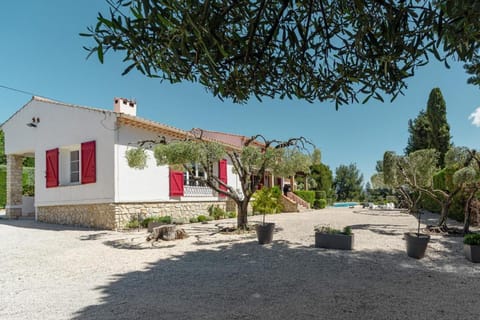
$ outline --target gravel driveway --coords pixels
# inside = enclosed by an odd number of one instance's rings
[[[480,266],[469,262],[463,257],[461,237],[433,236],[425,258],[417,261],[406,256],[403,232],[416,228],[416,219],[396,211],[387,212],[338,208],[267,216],[268,221],[277,222],[273,245],[258,246],[255,234],[237,235],[216,234],[215,223],[186,225],[185,229],[190,235],[189,239],[152,244],[145,242],[146,231],[118,232],[85,229],[38,223],[31,220],[0,220],[0,319],[268,319],[480,319],[478,296],[480,285]],[[355,234],[355,250],[350,252],[312,248],[314,241],[313,227],[318,224],[329,224],[335,227],[351,225]],[[426,220],[431,224],[436,217],[427,215]]]

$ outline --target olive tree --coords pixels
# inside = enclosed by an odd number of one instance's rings
[[[471,211],[472,203],[477,193],[480,189],[480,155],[474,150],[467,150],[471,161],[469,161],[468,165],[460,169],[454,173],[453,178],[453,183],[460,188],[466,193],[467,197],[466,201],[464,205],[464,227],[463,229],[464,233],[468,233],[470,224],[470,215]]]
[[[463,147],[453,147],[448,150],[445,156],[445,168],[439,171],[436,164],[439,154],[435,149],[424,149],[413,152],[407,156],[395,156],[394,153],[386,152],[384,158],[384,163],[386,183],[398,189],[401,193],[407,197],[402,189],[402,184],[406,184],[412,190],[418,192],[416,201],[409,200],[412,205],[417,205],[422,194],[427,195],[441,206],[441,210],[438,225],[439,230],[444,231],[448,230],[447,221],[449,210],[455,195],[459,194],[463,190],[469,190],[469,195],[471,198],[467,203],[471,202],[477,190],[478,169],[478,164],[475,160],[477,156],[475,152]],[[466,215],[469,207],[465,211]]]
[[[436,164],[438,157],[438,153],[433,149],[423,149],[411,153],[405,156],[399,156],[390,151],[385,152],[383,163],[384,169],[383,171],[385,184],[397,190],[401,195],[410,212],[416,213],[418,209],[418,203],[424,193],[428,192],[432,185],[432,178],[437,169]]]
[[[406,80],[433,58],[445,62],[451,59],[469,63],[467,71],[474,75],[478,74],[480,22],[480,3],[474,0],[385,0],[379,1],[353,0],[283,0],[279,1],[257,0],[183,0],[107,0],[111,12],[98,15],[96,25],[88,28],[82,35],[92,37],[93,43],[85,48],[102,62],[107,51],[121,52],[127,65],[123,73],[136,69],[149,77],[156,77],[173,83],[183,81],[198,82],[218,97],[243,102],[252,97],[290,98],[294,97],[308,101],[334,101],[337,106],[362,100],[365,102],[372,97],[383,101],[382,93],[391,96],[392,100],[407,87]]]
[[[151,146],[153,150],[157,165],[179,166],[190,173],[192,178],[204,184],[219,193],[233,200],[237,206],[237,226],[244,229],[248,227],[247,212],[250,199],[258,188],[261,181],[257,179],[251,179],[255,176],[263,177],[266,172],[281,176],[291,176],[300,171],[307,172],[311,164],[310,157],[302,152],[309,143],[304,137],[290,139],[285,141],[267,140],[261,135],[252,136],[240,149],[203,138],[200,134],[181,141],[172,141]],[[228,158],[233,167],[234,172],[240,181],[241,189],[238,190],[222,180],[214,169],[220,159]],[[126,154],[129,165],[135,168],[144,169],[146,164],[145,150],[142,146]],[[206,176],[195,176],[192,164],[200,164],[206,172]]]

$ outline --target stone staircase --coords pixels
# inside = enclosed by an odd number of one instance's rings
[[[297,204],[297,208],[299,212],[310,210],[310,204],[292,192],[288,192],[286,198],[287,198],[291,201]]]

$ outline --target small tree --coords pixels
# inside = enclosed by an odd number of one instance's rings
[[[281,176],[290,176],[299,171],[307,172],[311,163],[309,156],[301,152],[306,149],[306,144],[310,144],[304,137],[294,138],[285,141],[267,140],[261,135],[254,136],[247,141],[241,149],[228,146],[203,138],[201,131],[182,141],[172,141],[168,143],[154,145],[154,155],[158,165],[166,165],[181,166],[184,170],[189,172],[192,178],[233,200],[237,205],[237,228],[247,228],[248,223],[247,218],[248,203],[262,181],[251,178],[255,175],[262,177],[268,171]],[[234,171],[238,176],[242,190],[238,190],[223,182],[213,169],[218,162],[227,157],[233,166]],[[126,154],[129,166],[137,168],[145,168],[146,157],[135,157],[141,160],[136,160]],[[196,177],[192,168],[191,163],[199,163],[206,172],[206,176]],[[134,151],[129,154],[136,154]]]
[[[398,191],[404,200],[408,208],[411,213],[416,213],[418,209],[418,203],[421,198],[423,192],[427,189],[431,187],[433,174],[436,170],[437,152],[433,149],[426,149],[413,152],[407,156],[398,156],[393,152],[389,151],[385,152],[383,164],[384,166],[384,181],[386,185],[390,186]]]
[[[469,233],[470,219],[470,214],[473,200],[475,199],[475,196],[480,189],[480,155],[474,150],[469,150],[468,152],[471,160],[468,165],[461,169],[455,172],[453,176],[453,180],[454,184],[458,186],[466,193],[467,197],[464,207],[464,227],[463,229],[464,233]]]

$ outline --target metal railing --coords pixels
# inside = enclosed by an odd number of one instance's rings
[[[185,185],[184,188],[184,196],[187,197],[211,197],[215,196],[213,191],[211,188],[204,186],[189,186]]]

